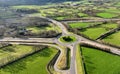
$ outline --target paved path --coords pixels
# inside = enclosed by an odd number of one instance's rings
[[[60,21],[65,23],[78,22],[98,22],[111,21],[120,21],[120,19],[116,19],[112,18],[114,19],[88,19],[84,20],[86,19],[81,20],[83,19],[79,20],[66,20]]]
[[[56,38],[26,38],[28,39],[16,38],[8,37],[6,38],[0,39],[0,42],[31,42],[36,43],[34,42],[38,43],[37,42],[50,43],[54,43],[54,42]]]

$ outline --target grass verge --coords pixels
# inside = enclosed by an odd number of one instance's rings
[[[85,74],[84,69],[83,60],[82,62],[82,57],[80,49],[80,45],[77,45],[76,57],[77,61],[76,59],[77,69],[77,74]]]
[[[66,48],[64,48],[62,56],[58,63],[58,68],[62,70],[66,70],[70,68],[70,49]]]

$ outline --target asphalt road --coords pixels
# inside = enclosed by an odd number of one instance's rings
[[[120,21],[120,19],[94,19],[86,20],[82,19],[84,20],[66,20],[60,21],[65,23],[78,22],[98,22],[111,21]]]

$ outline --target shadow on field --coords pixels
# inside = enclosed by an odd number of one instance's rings
[[[114,70],[113,74],[120,74],[120,72],[119,68],[118,68]]]
[[[1,70],[4,70],[2,71],[7,72],[11,74],[14,74],[18,73],[23,70],[26,69],[26,61],[20,60],[22,61],[18,61],[8,65],[8,66],[3,67]]]
[[[113,37],[111,36],[109,36],[104,39],[113,39]]]
[[[93,72],[96,68],[94,62],[92,62],[90,57],[88,56],[84,56],[85,67],[86,69],[86,74],[90,73],[88,74],[95,74]]]
[[[50,57],[52,55],[50,54],[54,52],[53,51],[48,49],[48,48],[45,49],[41,51],[43,52],[39,52],[39,54],[35,56],[44,57]]]

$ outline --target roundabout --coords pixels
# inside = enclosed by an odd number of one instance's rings
[[[77,40],[76,37],[72,36],[61,36],[59,39],[60,42],[65,43],[72,43],[76,41]]]

